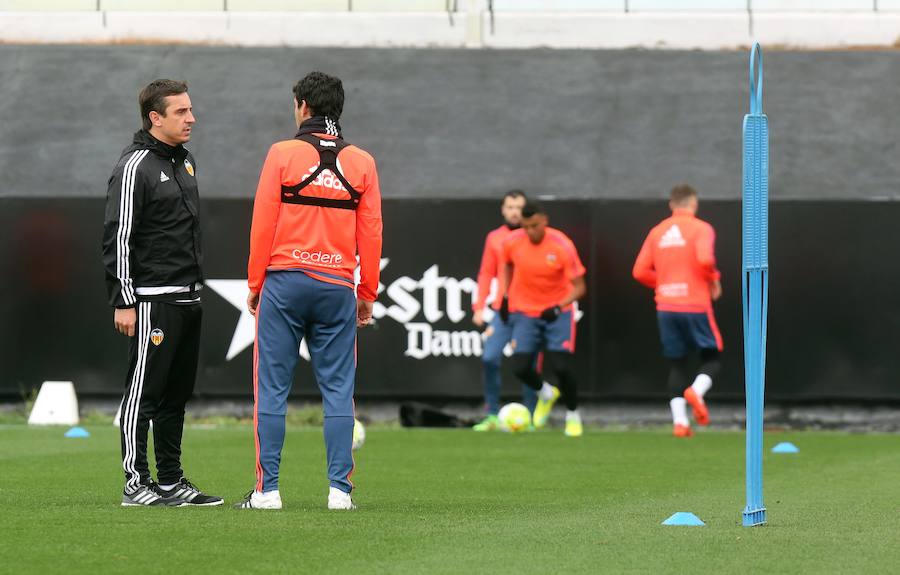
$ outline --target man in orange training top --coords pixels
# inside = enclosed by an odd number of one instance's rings
[[[328,509],[353,509],[350,476],[354,467],[351,450],[354,421],[353,397],[356,366],[356,329],[369,323],[378,288],[382,237],[381,201],[375,162],[370,154],[344,141],[338,121],[343,109],[344,91],[340,79],[314,71],[294,85],[294,116],[299,129],[295,138],[273,144],[262,168],[254,205],[248,266],[249,288],[248,307],[257,318],[257,335],[254,350],[254,419],[257,485],[236,508],[280,509],[282,505],[278,487],[280,460],[285,432],[286,408],[301,340],[305,338],[324,404],[324,429],[329,485]],[[360,283],[354,294],[354,274],[359,256]]]
[[[504,297],[499,311],[501,318],[512,325],[512,342],[514,353],[511,360],[513,371],[523,382],[538,392],[538,401],[533,413],[533,425],[538,428],[545,426],[553,405],[560,395],[560,390],[543,381],[536,368],[537,355],[542,349],[546,350],[545,357],[557,376],[567,408],[565,435],[574,437],[581,436],[584,430],[577,406],[577,385],[574,374],[573,358],[576,326],[573,304],[586,293],[584,277],[586,271],[571,240],[561,231],[547,226],[548,218],[542,207],[530,201],[522,210],[522,228],[510,234],[503,244],[503,259],[506,264],[502,285]]]
[[[478,287],[477,298],[473,305],[473,323],[480,328],[486,324],[484,316],[491,289],[491,284],[495,278],[499,281],[503,273],[502,248],[503,241],[521,225],[521,211],[526,202],[526,194],[520,190],[511,190],[503,196],[501,208],[504,223],[487,234],[478,277]],[[511,328],[509,324],[502,321],[497,314],[502,298],[496,297],[491,306],[493,315],[484,334],[484,343],[482,357],[485,403],[487,411],[486,417],[472,428],[476,431],[491,431],[499,428],[498,414],[501,389],[501,362],[504,348],[511,340]],[[536,394],[529,386],[522,384],[523,404],[533,411],[536,400]]]
[[[713,313],[712,302],[721,296],[722,290],[714,253],[715,231],[711,225],[697,218],[698,200],[696,191],[689,185],[678,185],[672,189],[669,204],[673,215],[652,229],[646,239],[633,267],[633,277],[644,285],[655,289],[659,330],[663,354],[670,362],[669,389],[673,396],[670,402],[675,437],[690,437],[692,433],[685,404],[691,404],[694,419],[700,425],[708,425],[709,415],[704,399],[721,367],[719,358],[723,344]],[[688,385],[687,362],[689,354],[698,349],[702,364],[692,384]]]

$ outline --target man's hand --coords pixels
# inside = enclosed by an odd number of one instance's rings
[[[260,294],[257,292],[253,292],[251,291],[248,295],[247,302],[247,306],[250,314],[255,316],[257,312],[259,302],[259,298]]]
[[[479,309],[474,312],[472,321],[474,325],[480,328],[484,326],[483,310]]]
[[[116,308],[114,315],[114,323],[116,330],[120,333],[129,337],[134,337],[135,333],[135,327],[137,319],[137,316],[135,308]]]
[[[560,307],[557,305],[546,309],[541,312],[540,318],[547,322],[553,322],[561,315],[562,311]]]
[[[717,301],[721,297],[722,293],[722,288],[720,280],[714,280],[710,285],[710,294],[713,301]]]
[[[366,300],[357,299],[357,327],[364,327],[372,322],[372,315],[374,302],[364,301]]]
[[[503,297],[501,305],[499,309],[499,315],[501,320],[505,323],[508,323],[510,314],[509,309],[508,297]]]

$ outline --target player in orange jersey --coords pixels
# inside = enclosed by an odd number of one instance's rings
[[[522,381],[538,392],[538,401],[533,413],[533,424],[539,428],[545,425],[553,405],[560,394],[560,390],[543,381],[535,367],[537,355],[542,349],[546,350],[546,359],[557,376],[567,408],[565,432],[567,436],[580,436],[583,432],[581,417],[577,409],[577,386],[574,374],[573,358],[576,326],[573,303],[586,294],[584,277],[585,269],[572,242],[563,232],[547,226],[548,218],[542,207],[529,201],[522,211],[522,229],[512,233],[503,243],[503,259],[506,264],[502,285],[504,297],[499,312],[502,319],[509,321],[512,327],[513,371]]]
[[[473,323],[480,328],[485,325],[485,312],[492,282],[501,277],[503,268],[502,255],[502,243],[515,230],[520,228],[522,207],[526,204],[526,195],[520,190],[511,190],[505,194],[501,206],[501,213],[504,219],[504,224],[491,231],[487,236],[478,276],[478,287],[477,298],[473,304]],[[497,418],[501,388],[501,362],[504,348],[511,340],[511,328],[508,323],[501,321],[497,313],[500,306],[500,298],[496,297],[490,307],[491,318],[484,333],[484,347],[482,355],[486,417],[472,428],[477,431],[488,431],[498,429],[499,423]],[[523,404],[532,411],[536,401],[536,394],[529,386],[522,384]]]
[[[633,267],[633,277],[643,284],[654,289],[663,355],[670,361],[669,390],[674,395],[670,402],[675,436],[688,437],[693,434],[687,415],[686,403],[691,405],[694,418],[699,425],[708,425],[709,415],[704,398],[720,368],[720,355],[723,345],[713,312],[712,302],[721,296],[722,290],[714,253],[715,231],[711,225],[697,218],[698,200],[696,191],[689,185],[678,185],[671,190],[670,200],[671,216],[652,229],[646,239]],[[692,351],[699,351],[701,362],[699,372],[689,386],[687,360]]]
[[[381,200],[375,162],[370,154],[343,139],[338,121],[343,109],[344,93],[341,79],[314,71],[294,85],[294,114],[298,132],[294,138],[272,144],[262,169],[254,202],[248,267],[249,287],[248,307],[258,320],[254,355],[254,420],[257,485],[236,507],[246,509],[280,509],[279,472],[285,432],[285,416],[301,339],[306,341],[323,402],[330,509],[353,509],[351,475],[357,328],[369,323],[378,289],[382,238]],[[359,267],[359,286],[354,286],[354,272]]]

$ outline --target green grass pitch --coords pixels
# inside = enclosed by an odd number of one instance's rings
[[[779,441],[794,441],[801,449],[800,455],[765,454],[765,495],[770,525],[752,529],[739,526],[743,501],[743,433],[703,431],[690,441],[676,440],[663,431],[590,431],[581,439],[566,439],[558,429],[519,435],[477,434],[467,430],[429,431],[370,427],[366,444],[357,455],[355,512],[330,512],[325,509],[327,488],[321,430],[289,427],[283,459],[281,491],[286,509],[274,512],[232,510],[231,506],[253,483],[253,445],[249,425],[213,427],[188,426],[184,442],[187,475],[208,492],[225,496],[228,506],[217,508],[121,508],[117,431],[94,425],[89,439],[63,439],[64,428],[31,429],[21,425],[0,426],[0,571],[11,573],[413,573],[418,574],[455,573],[900,573],[900,435],[857,435],[821,432],[771,433],[766,436],[767,449]],[[667,527],[659,524],[675,511],[691,511],[707,522],[707,527]]]

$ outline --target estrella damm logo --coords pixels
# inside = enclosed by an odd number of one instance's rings
[[[163,342],[164,338],[164,333],[160,328],[156,328],[151,331],[150,338],[151,342],[156,346],[159,346]]]
[[[194,175],[194,169],[191,163],[186,159],[185,158],[184,163],[185,168],[189,174],[193,177]]]

